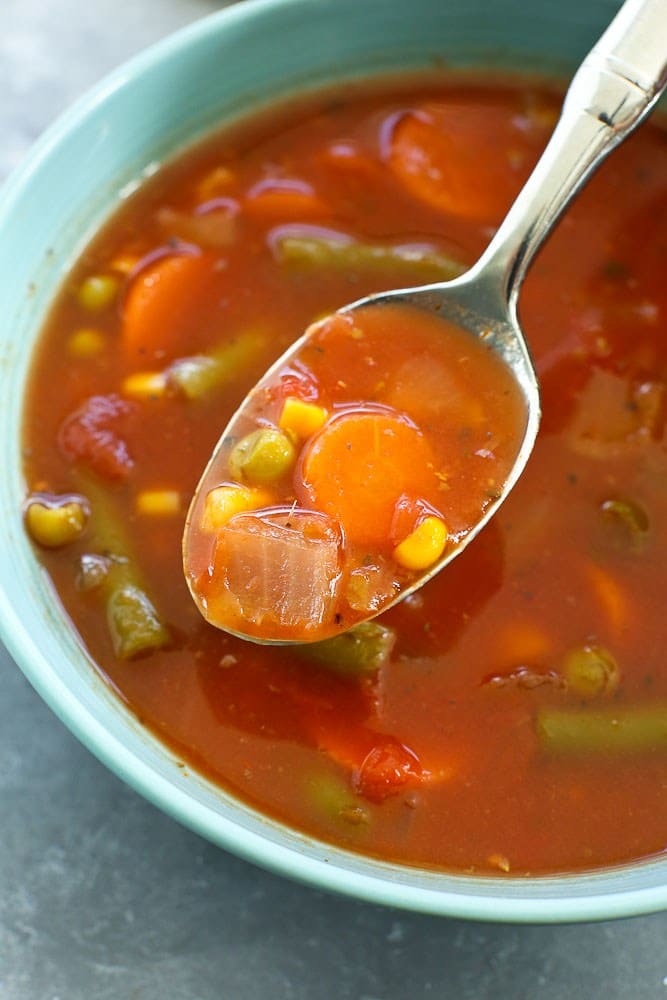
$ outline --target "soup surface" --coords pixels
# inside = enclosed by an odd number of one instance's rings
[[[327,841],[383,858],[459,871],[523,874],[588,869],[663,852],[667,844],[667,671],[664,664],[664,594],[667,571],[666,377],[667,138],[657,124],[644,127],[603,166],[535,263],[522,294],[522,319],[541,378],[544,418],[534,455],[513,494],[479,538],[430,584],[361,630],[300,648],[256,646],[206,624],[188,593],[181,562],[181,539],[189,501],[221,431],[249,389],[279,354],[316,318],[371,292],[453,276],[478,257],[549,137],[560,102],[543,86],[443,80],[341,89],[229,129],[160,170],[121,209],[82,257],[55,304],[37,351],[25,409],[26,524],[69,617],[104,676],[142,721],[190,765],[268,814]],[[390,389],[391,405],[403,413],[407,384],[412,407],[433,407],[446,377],[426,351],[411,349]]]

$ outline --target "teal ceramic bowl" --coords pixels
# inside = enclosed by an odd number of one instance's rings
[[[0,195],[0,400],[0,517],[0,623],[5,644],[32,684],[63,721],[101,760],[149,800],[211,841],[262,866],[321,888],[347,893],[368,900],[442,915],[491,920],[545,922],[602,919],[656,911],[667,907],[667,858],[585,875],[515,879],[440,874],[367,859],[310,839],[264,817],[197,776],[185,774],[169,751],[143,729],[99,678],[70,629],[24,535],[20,513],[24,494],[20,455],[22,396],[34,341],[61,280],[95,230],[147,170],[212,127],[282,96],[345,78],[430,67],[438,60],[452,67],[485,66],[567,74],[580,60],[619,6],[608,0],[563,0],[559,3],[513,0],[329,0],[248,0],[171,37],[111,75],[50,129]]]

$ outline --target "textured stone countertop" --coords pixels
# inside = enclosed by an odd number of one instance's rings
[[[389,910],[323,894],[269,875],[213,847],[156,810],[104,769],[70,734],[40,700],[0,646],[0,1000],[360,1000],[564,1000],[667,1000],[667,913],[613,923],[577,926],[525,927],[466,923]],[[135,51],[182,25],[225,5],[209,0],[0,0],[0,181],[14,167],[43,128],[82,91]]]

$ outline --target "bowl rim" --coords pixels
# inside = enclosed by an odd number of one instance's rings
[[[92,712],[77,699],[35,641],[28,625],[18,614],[4,586],[0,590],[0,635],[9,653],[40,696],[72,732],[111,771],[164,812],[213,843],[261,867],[312,886],[370,902],[441,916],[499,922],[548,923],[601,920],[646,914],[667,909],[667,881],[630,890],[605,886],[618,872],[658,867],[667,870],[667,862],[659,858],[587,873],[516,879],[468,878],[464,881],[479,884],[480,892],[460,891],[465,878],[455,873],[425,870],[432,876],[433,888],[391,880],[391,870],[399,870],[408,880],[411,872],[424,875],[424,868],[386,864],[387,875],[365,874],[344,864],[351,857],[362,867],[366,860],[377,869],[377,861],[306,836],[305,840],[321,849],[321,858],[312,857],[234,823],[176,786],[101,725]],[[157,41],[110,72],[75,101],[48,127],[0,189],[0,232],[14,203],[29,189],[32,179],[65,137],[125,87],[196,42],[235,23],[247,23],[281,9],[307,7],[308,0],[247,0],[207,15]],[[512,885],[555,884],[573,887],[570,895],[512,896]],[[498,885],[497,895],[487,890]],[[166,746],[150,735],[163,750]]]

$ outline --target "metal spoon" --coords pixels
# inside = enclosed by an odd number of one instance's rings
[[[349,312],[365,306],[398,303],[433,312],[485,341],[509,365],[525,397],[527,416],[525,432],[513,466],[500,493],[465,537],[392,601],[382,606],[382,611],[412,593],[439,572],[473,540],[499,508],[522,473],[534,445],[540,421],[539,383],[517,315],[518,295],[529,264],[567,206],[604,158],[645,118],[667,85],[667,0],[627,0],[577,71],[567,92],[559,120],[544,153],[482,257],[463,276],[449,282],[393,291],[360,299],[338,311]],[[188,514],[183,542],[185,577],[205,618],[208,612],[193,589],[190,557],[197,526],[193,513],[201,508],[201,497],[215,481],[216,459],[246,404],[242,405],[224,431],[199,484]],[[310,336],[307,330],[266,374],[260,386],[300,351]],[[235,634],[261,641],[234,628]]]

